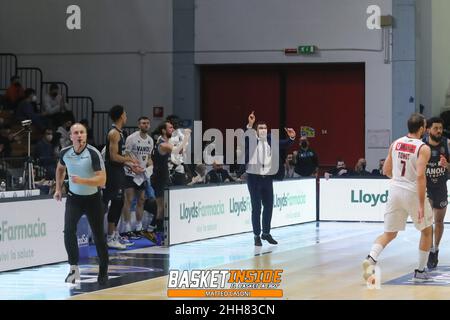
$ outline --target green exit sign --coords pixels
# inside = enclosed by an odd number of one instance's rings
[[[312,45],[308,45],[310,46],[299,46],[298,49],[298,54],[314,54],[316,49],[316,47]]]

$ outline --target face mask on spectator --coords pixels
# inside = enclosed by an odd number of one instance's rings
[[[50,134],[46,135],[46,137],[47,141],[51,142],[53,139],[53,135],[51,134]]]
[[[300,142],[302,143],[300,144],[303,149],[306,149],[308,145],[309,144],[305,141],[302,141],[304,142]]]
[[[50,95],[51,97],[55,98],[58,94],[58,92],[51,92]]]
[[[32,102],[36,102],[37,100],[37,96],[35,95],[33,95],[31,100]]]

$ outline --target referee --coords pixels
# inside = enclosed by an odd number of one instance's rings
[[[70,266],[70,271],[64,282],[73,283],[80,279],[80,275],[78,266],[79,254],[76,232],[78,222],[82,215],[86,214],[93,233],[96,247],[100,262],[98,278],[98,283],[102,285],[106,284],[108,277],[108,253],[104,235],[103,224],[103,207],[99,187],[105,185],[106,179],[105,167],[100,152],[86,142],[87,138],[86,128],[81,123],[75,123],[70,130],[70,138],[73,144],[61,150],[60,155],[60,159],[56,171],[56,190],[54,196],[55,200],[61,201],[62,195],[61,189],[65,176],[66,168],[69,176],[69,190],[67,196],[65,211],[64,234],[64,240]]]

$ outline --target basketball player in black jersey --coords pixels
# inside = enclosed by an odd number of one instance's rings
[[[443,119],[436,117],[427,120],[427,127],[428,135],[422,140],[431,148],[431,157],[426,169],[427,189],[427,196],[433,209],[434,219],[434,239],[432,248],[431,248],[427,264],[428,269],[436,268],[438,263],[438,258],[439,246],[444,230],[444,220],[448,203],[447,181],[449,154],[448,140],[443,135]]]
[[[170,122],[166,121],[158,127],[157,132],[160,134],[154,147],[152,156],[153,164],[153,174],[151,177],[151,183],[155,193],[157,209],[157,213],[152,224],[153,226],[156,221],[156,231],[159,236],[163,231],[164,207],[164,189],[169,185],[169,174],[168,161],[172,153],[177,154],[186,146],[189,141],[191,130],[186,128],[184,131],[184,137],[181,143],[175,148],[169,141],[174,130],[173,126]],[[160,245],[161,241],[160,237],[157,237],[157,244]]]
[[[120,218],[123,205],[123,190],[125,179],[124,165],[128,166],[136,173],[140,173],[144,172],[144,168],[140,168],[138,160],[125,155],[125,140],[122,129],[127,120],[126,113],[123,106],[117,105],[111,108],[109,112],[110,117],[113,122],[112,127],[107,136],[106,143],[105,163],[107,179],[106,183],[106,187],[103,193],[103,202],[107,210],[109,201],[112,201],[108,211],[108,234],[107,241],[108,247],[118,249],[125,249],[128,242],[122,243],[119,238],[120,237],[116,229]]]

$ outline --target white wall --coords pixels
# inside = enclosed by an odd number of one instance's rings
[[[367,130],[392,130],[392,64],[384,64],[384,52],[375,52],[381,48],[381,31],[368,30],[366,26],[367,15],[366,10],[369,5],[376,4],[380,6],[383,14],[392,14],[392,0],[386,0],[249,0],[196,0],[195,33],[196,64],[276,63],[314,63],[337,62],[366,62],[366,103],[365,107],[366,121],[366,142],[368,142]],[[303,44],[311,44],[327,50],[310,57],[294,56],[285,56],[282,50]],[[386,157],[387,149],[370,149],[366,148],[366,157],[370,168],[377,167],[378,159]],[[332,50],[334,49],[359,49],[357,50]]]
[[[45,81],[64,81],[69,84],[70,95],[87,95],[93,97],[97,110],[107,110],[114,104],[124,104],[127,108],[131,125],[142,114],[152,115],[151,105],[163,105],[169,108],[166,112],[171,112],[172,100],[172,0],[74,0],[41,0],[37,1],[17,0],[13,1],[1,0],[0,21],[0,52],[18,53],[20,66],[34,66],[42,68]],[[81,7],[81,30],[69,31],[66,27],[66,8],[73,3]]]
[[[432,66],[431,53],[432,40],[431,19],[431,1],[427,0],[416,0],[416,19],[417,23],[416,40],[416,50],[417,54],[416,67],[416,90],[417,102],[424,105],[426,108],[424,113],[428,117],[432,116],[433,111],[431,107],[432,105],[432,71],[431,64]]]
[[[450,22],[448,18],[448,15],[450,11],[450,1],[446,0],[431,0],[432,10],[432,90],[432,101],[434,113],[437,115],[441,112],[441,109],[445,106],[447,92],[450,86],[450,42],[448,38],[448,35],[450,31]]]
[[[450,87],[450,43],[448,40],[448,34],[450,31],[450,22],[448,18],[448,12],[450,12],[450,2],[447,0],[417,0],[417,14],[419,21],[418,36],[417,34],[418,44],[417,48],[418,54],[418,69],[420,73],[417,80],[417,89],[420,94],[420,99],[426,106],[430,112],[427,113],[428,116],[440,114],[446,105],[446,94]],[[450,104],[446,109],[450,109]]]

